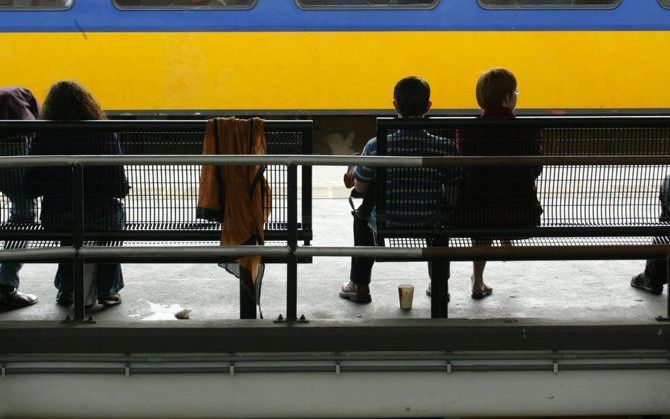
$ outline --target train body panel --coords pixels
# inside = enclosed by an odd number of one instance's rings
[[[77,79],[95,92],[106,109],[118,111],[162,112],[237,111],[292,113],[372,113],[391,110],[390,92],[397,79],[408,74],[420,74],[432,84],[434,108],[445,112],[475,109],[474,85],[479,72],[493,66],[506,66],[516,73],[520,82],[520,107],[541,112],[587,110],[628,110],[660,112],[670,109],[670,53],[670,10],[662,8],[656,0],[623,0],[613,9],[583,10],[484,10],[473,0],[443,0],[432,10],[302,10],[291,0],[261,0],[249,11],[154,11],[117,10],[108,0],[78,1],[67,11],[0,11],[0,58],[5,64],[0,77],[0,85],[25,85],[42,97],[49,85],[59,79]]]

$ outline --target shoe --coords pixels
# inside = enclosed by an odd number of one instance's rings
[[[478,292],[472,292],[471,297],[472,299],[477,300],[481,300],[493,294],[493,289],[489,287],[485,287],[484,291]]]
[[[432,283],[429,283],[429,285],[427,289],[426,290],[426,294],[428,297],[432,297]],[[449,304],[450,300],[450,293],[448,293],[447,296],[447,301]]]
[[[7,311],[25,307],[33,305],[37,302],[37,296],[30,294],[25,294],[19,291],[15,288],[11,288],[11,290],[6,290],[0,291],[0,311]]]
[[[57,294],[57,296],[56,301],[58,305],[64,307],[68,307],[72,305],[74,301],[74,298],[73,291],[59,290]]]
[[[371,297],[368,285],[359,285],[350,281],[347,283],[343,284],[339,296],[344,299],[347,299],[353,302],[362,304],[371,303]]]
[[[656,284],[651,281],[644,273],[640,273],[632,278],[630,283],[631,287],[645,291],[650,293],[654,295],[661,295],[663,291],[663,284]]]
[[[122,300],[120,294],[117,293],[106,297],[98,298],[98,302],[104,306],[107,307],[115,306],[121,304]]]

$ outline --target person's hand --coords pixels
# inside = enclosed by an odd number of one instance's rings
[[[350,188],[354,187],[354,181],[353,172],[355,167],[353,166],[348,166],[348,169],[343,178],[344,184],[346,188]]]
[[[344,184],[346,188],[350,188],[354,187],[354,180],[353,173],[355,169],[355,166],[348,166],[348,168],[346,172],[343,177]],[[356,152],[354,155],[359,155],[361,154]]]

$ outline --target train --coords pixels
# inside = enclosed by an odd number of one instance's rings
[[[615,113],[660,114],[670,111],[670,0],[0,0],[0,85],[20,85],[30,88],[42,99],[51,83],[61,79],[76,79],[91,89],[109,113],[186,115],[227,114],[335,116],[387,114],[393,112],[391,92],[396,80],[411,74],[424,77],[432,87],[433,115],[471,114],[477,111],[474,88],[478,75],[487,68],[501,66],[514,71],[519,81],[521,112],[534,114]]]

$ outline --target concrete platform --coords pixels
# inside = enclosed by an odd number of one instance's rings
[[[485,280],[494,290],[493,296],[481,301],[473,301],[470,297],[471,263],[461,262],[452,263],[450,287],[452,301],[449,307],[450,317],[475,319],[498,318],[543,318],[567,321],[611,321],[617,319],[651,321],[658,315],[665,315],[667,286],[662,296],[652,296],[629,287],[630,277],[643,269],[644,261],[547,261],[541,262],[490,262],[485,273]],[[189,320],[176,320],[173,314],[183,308],[190,308],[193,320],[238,319],[238,289],[236,279],[214,264],[159,264],[153,265],[123,264],[126,287],[122,290],[123,304],[111,309],[93,308],[96,321],[137,321],[146,322],[160,320],[183,322]],[[303,314],[309,319],[349,320],[354,319],[424,318],[430,317],[430,299],[425,294],[428,277],[426,263],[380,263],[375,266],[371,288],[373,302],[367,305],[358,305],[338,298],[340,285],[348,280],[349,258],[315,258],[314,264],[298,266],[298,315]],[[353,242],[350,209],[346,200],[347,190],[341,186],[342,167],[316,167],[314,171],[314,245],[347,246]],[[55,305],[56,289],[52,286],[56,265],[27,264],[21,272],[21,290],[39,295],[39,303],[32,307],[0,314],[0,320],[63,320],[69,311]],[[283,265],[268,265],[262,291],[262,310],[266,319],[275,319],[280,314],[285,314],[286,271]],[[402,282],[415,285],[414,309],[406,312],[399,309],[396,286]]]

